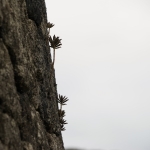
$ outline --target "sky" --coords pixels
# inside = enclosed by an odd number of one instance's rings
[[[57,0],[53,1],[49,0],[45,0],[47,9],[48,21],[56,25],[51,29],[51,36],[55,35],[60,37],[62,40],[62,48],[56,50],[56,57],[55,68],[57,87],[59,94],[67,96],[69,100],[64,108],[66,112],[65,120],[67,120],[66,131],[62,132],[64,144],[66,148],[71,147],[81,148],[90,150],[94,149],[109,150],[150,150],[150,1],[148,0],[62,0]]]

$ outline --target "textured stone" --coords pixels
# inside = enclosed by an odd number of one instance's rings
[[[46,9],[44,0],[0,0],[0,150],[64,150],[58,113],[57,92],[55,77],[55,75],[50,68],[51,61],[51,57],[49,53],[50,49],[47,40],[47,27],[46,29],[47,20]],[[52,78],[50,78],[52,72]]]

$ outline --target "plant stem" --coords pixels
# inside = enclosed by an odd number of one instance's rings
[[[52,64],[54,69],[55,57],[55,47],[53,50],[53,63]]]
[[[60,104],[60,109],[62,112],[62,104]]]
[[[48,35],[50,35],[50,27],[48,30]]]

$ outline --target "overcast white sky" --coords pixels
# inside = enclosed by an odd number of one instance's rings
[[[66,110],[66,116],[65,118],[69,124],[65,126],[67,130],[62,133],[65,147],[72,147],[92,149],[95,148],[105,150],[150,150],[150,1],[148,0],[63,0],[46,0],[48,20],[56,25],[51,30],[51,35],[61,36],[62,42],[62,48],[56,51],[56,61],[55,65],[57,85],[58,85],[58,94],[66,95],[69,99],[68,105],[63,108]]]

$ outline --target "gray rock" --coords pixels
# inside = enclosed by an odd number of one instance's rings
[[[55,73],[51,69],[51,57],[49,53],[50,49],[49,48],[47,36],[47,17],[45,4],[44,0],[0,0],[0,150],[64,150],[58,113],[57,92],[55,77]]]

